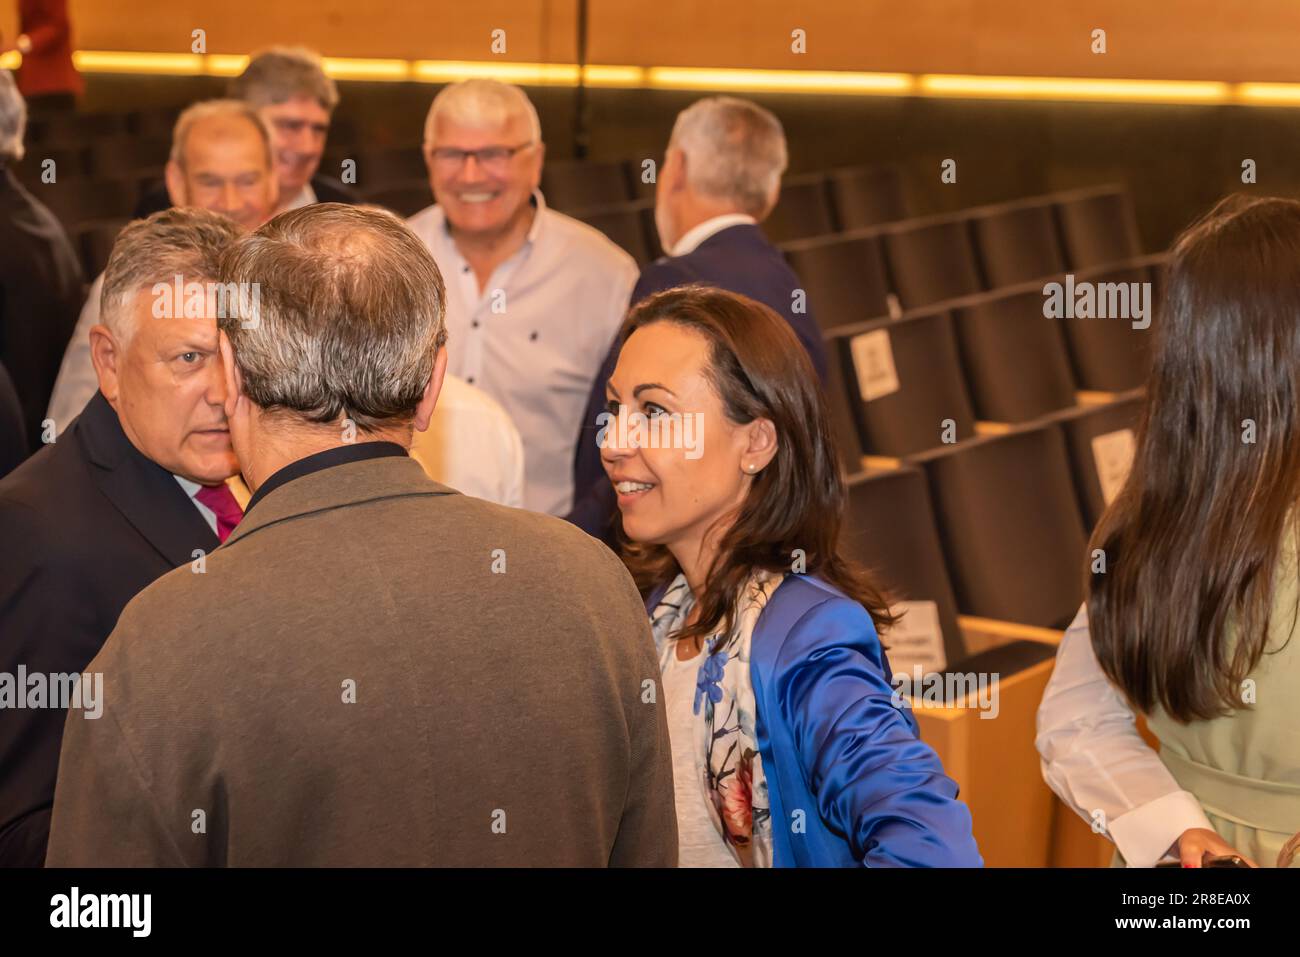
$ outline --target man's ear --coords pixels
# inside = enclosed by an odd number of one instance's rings
[[[224,411],[228,422],[234,417],[238,402],[242,395],[242,377],[235,363],[231,344],[224,330],[220,330],[219,335],[219,348],[222,360],[223,372],[225,383],[225,394]]]
[[[111,405],[117,401],[119,389],[119,366],[123,358],[122,351],[110,330],[104,324],[97,324],[90,329],[89,336],[91,359],[97,375],[100,390]]]
[[[447,347],[444,345],[438,352],[432,374],[416,409],[413,424],[416,431],[423,432],[428,429],[437,400],[442,388],[448,361]]]
[[[659,177],[665,190],[670,193],[684,190],[686,183],[686,173],[687,161],[685,153],[679,148],[670,146],[666,151],[664,161],[659,171]]]
[[[165,168],[165,183],[170,200],[173,206],[183,206],[188,205],[188,198],[183,173],[176,161],[168,161]]]
[[[536,162],[533,177],[533,189],[538,189],[540,186],[541,176],[544,164],[545,148],[545,143],[539,141],[536,148]]]

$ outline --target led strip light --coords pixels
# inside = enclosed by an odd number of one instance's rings
[[[795,94],[905,96],[984,99],[1290,106],[1300,105],[1300,83],[1282,83],[999,76],[832,71],[766,70],[588,65],[581,72],[587,86],[608,88],[791,93]],[[577,64],[523,62],[334,58],[323,59],[327,74],[341,80],[438,84],[476,77],[491,77],[529,86],[575,86],[580,79]],[[248,61],[247,55],[183,54],[83,50],[73,53],[74,65],[84,73],[227,77],[241,73]],[[15,51],[0,57],[0,68],[15,69],[22,60]]]

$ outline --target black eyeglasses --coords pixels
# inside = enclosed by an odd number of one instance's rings
[[[459,168],[470,155],[474,157],[478,165],[490,171],[502,171],[516,154],[535,145],[534,140],[515,146],[493,146],[472,150],[466,150],[450,147],[442,147],[431,149],[429,153],[435,163],[448,170]]]

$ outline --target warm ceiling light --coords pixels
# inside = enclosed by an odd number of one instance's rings
[[[1087,78],[984,76],[928,74],[918,77],[918,91],[924,95],[956,97],[984,97],[1002,99],[1065,99],[1107,101],[1207,103],[1226,102],[1230,99],[1230,84],[1214,81],[1178,81]]]
[[[646,86],[653,88],[845,94],[869,95],[873,94],[904,95],[912,92],[914,81],[910,75],[897,73],[860,73],[821,71],[716,69],[679,67],[651,67],[646,70]]]
[[[184,75],[202,75],[204,56],[197,54],[176,54],[108,51],[79,51],[73,53],[73,64],[79,71],[93,73],[126,73]]]
[[[1237,86],[1237,100],[1243,103],[1259,105],[1300,105],[1300,84],[1284,83],[1242,83]]]
[[[494,78],[527,86],[575,86],[580,78],[593,87],[847,95],[922,96],[962,98],[1062,100],[1112,102],[1205,104],[1224,103],[1284,106],[1300,105],[1300,84],[1126,79],[827,71],[725,69],[685,67],[649,67],[598,64],[579,67],[575,64],[484,61],[418,60],[325,57],[324,70],[334,78],[360,81],[446,83],[473,78]],[[234,76],[245,70],[249,57],[235,54],[189,54],[82,50],[73,54],[74,65],[85,73]],[[0,57],[0,68],[17,69],[22,57],[13,51]]]
[[[422,82],[445,83],[477,78],[490,78],[525,85],[576,85],[578,77],[578,67],[574,64],[549,64],[514,62],[421,60],[413,62],[412,77]]]
[[[321,61],[326,74],[333,78],[357,80],[398,81],[410,79],[411,69],[411,61],[396,59],[374,59],[325,57]]]

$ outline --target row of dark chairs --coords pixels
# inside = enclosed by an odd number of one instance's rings
[[[914,309],[1073,270],[1081,270],[1128,260],[1141,254],[1140,242],[1130,197],[1122,187],[1103,186],[908,220],[862,230],[787,243],[781,247],[815,304],[818,321],[829,328]]]
[[[1076,274],[1076,283],[1117,284],[1149,283],[1149,325],[1131,318],[1050,318],[1044,314],[1043,280],[910,312],[897,319],[883,318],[824,331],[833,380],[828,395],[833,413],[843,424],[841,443],[851,462],[861,455],[906,456],[940,445],[946,432],[961,440],[976,434],[976,422],[1022,423],[1076,405],[1080,393],[1114,393],[1144,387],[1149,369],[1152,335],[1158,323],[1164,256],[1151,256]]]
[[[770,237],[776,242],[875,225],[907,218],[909,206],[901,172],[895,165],[848,167],[785,177],[780,197],[764,225]],[[632,159],[621,161],[560,161],[548,163],[543,171],[542,188],[551,207],[582,217],[595,211],[616,208],[622,204],[654,199],[655,183],[643,160]]]
[[[897,599],[935,602],[949,662],[965,656],[958,614],[1060,629],[1072,619],[1082,599],[1087,539],[1126,470],[1142,401],[1140,392],[1131,392],[1099,405],[1079,406],[994,434],[974,437],[904,459],[895,467],[862,471],[850,478],[846,547],[849,555],[872,568]]]
[[[30,117],[27,127],[26,141],[30,148],[45,150],[89,146],[96,139],[126,136],[169,139],[182,107],[173,106],[117,112],[77,112],[47,113]],[[335,115],[331,122],[330,141],[337,144],[354,144],[360,141],[360,130],[354,119]]]
[[[41,147],[28,145],[24,159],[14,168],[19,180],[30,187],[48,179],[48,171],[53,170],[55,181],[86,180],[109,180],[122,177],[159,176],[167,161],[170,150],[170,137],[122,134],[97,139],[86,145],[54,147]]]
[[[787,178],[778,201],[762,228],[773,242],[784,242],[802,237],[863,228],[904,219],[909,211],[901,174],[893,166],[863,166]],[[544,166],[541,188],[548,204],[596,227],[643,265],[662,255],[653,215],[653,182],[647,184],[641,176],[641,160],[618,161],[555,161]],[[358,161],[358,186],[366,199],[407,217],[433,202],[419,150],[390,151],[374,156],[363,155]],[[337,153],[323,161],[322,167],[332,169],[345,158]]]
[[[97,138],[85,144],[53,147],[47,146],[29,146],[26,157],[15,169],[21,181],[30,184],[38,182],[48,166],[46,161],[53,160],[58,177],[70,179],[109,179],[125,175],[159,175],[169,156],[171,143],[170,136],[148,136],[128,134],[116,134]],[[332,150],[322,157],[321,174],[342,181],[346,169],[352,184],[361,189],[426,180],[424,162],[418,148],[365,147],[360,149],[341,151]]]

